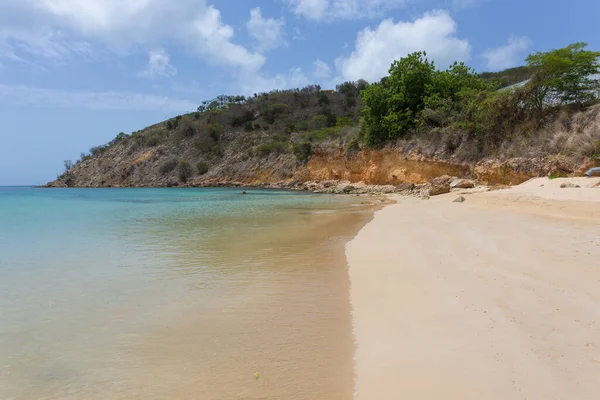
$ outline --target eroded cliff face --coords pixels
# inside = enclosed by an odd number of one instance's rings
[[[557,156],[545,158],[513,158],[505,161],[490,159],[471,164],[454,162],[448,160],[432,159],[416,153],[406,153],[399,149],[386,149],[381,150],[361,152],[349,157],[345,156],[343,152],[317,152],[306,166],[297,169],[294,175],[295,179],[302,182],[311,181],[344,180],[352,183],[359,182],[374,185],[398,185],[404,183],[420,184],[430,182],[437,177],[445,175],[462,178],[474,179],[485,185],[512,185],[519,184],[533,177],[553,175],[582,175],[585,170],[598,163],[588,158],[581,161],[565,157]]]
[[[62,179],[52,182],[51,186],[95,187],[143,187],[248,185],[253,186],[265,185],[287,187],[293,184],[308,182],[342,181],[372,185],[390,185],[397,186],[405,183],[420,184],[431,182],[434,178],[446,175],[453,177],[473,179],[484,185],[516,185],[534,177],[552,175],[582,175],[585,170],[599,163],[589,158],[581,160],[558,156],[542,158],[513,158],[505,161],[490,159],[471,164],[425,157],[421,154],[406,152],[401,149],[389,149],[362,151],[348,156],[343,150],[318,150],[306,164],[299,164],[292,155],[286,154],[259,159],[250,159],[233,155],[226,156],[207,175],[190,177],[185,183],[178,179],[176,171],[165,173],[159,172],[165,158],[159,149],[150,149],[135,155],[117,151],[77,165],[67,179]],[[186,156],[183,151],[179,157]]]

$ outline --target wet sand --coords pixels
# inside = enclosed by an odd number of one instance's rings
[[[453,203],[456,193],[435,197],[427,201],[403,198],[375,214],[375,218],[346,247],[350,271],[354,329],[358,345],[356,357],[357,395],[358,400],[384,399],[597,399],[600,392],[600,188],[590,188],[600,179],[574,179],[582,188],[560,189],[561,180],[540,179],[512,189],[466,195],[466,203]]]

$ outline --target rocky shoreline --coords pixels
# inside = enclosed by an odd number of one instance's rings
[[[316,193],[358,195],[386,195],[395,194],[425,198],[451,192],[455,190],[477,188],[486,188],[474,180],[454,177],[444,175],[426,183],[419,184],[407,183],[401,183],[397,185],[377,185],[341,180],[311,181],[304,182],[290,181],[283,181],[272,183],[253,183],[215,179],[211,179],[198,182],[179,184],[169,182],[165,185],[155,186],[132,185],[128,186],[110,185],[100,187],[105,188],[140,188],[149,187],[212,188],[253,188],[301,191]],[[49,184],[41,187],[50,188],[68,187],[65,185]],[[79,188],[98,188],[95,186],[71,186]]]

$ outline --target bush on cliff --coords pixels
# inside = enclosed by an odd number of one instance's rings
[[[178,176],[180,181],[185,183],[193,174],[193,170],[189,162],[185,161],[179,161],[177,166],[178,172]]]

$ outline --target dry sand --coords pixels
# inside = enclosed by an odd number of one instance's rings
[[[453,203],[456,193],[435,197],[428,201],[404,198],[380,211],[346,248],[350,270],[354,326],[358,347],[356,356],[357,400],[418,399],[600,399],[600,188],[592,188],[600,179],[550,180],[545,178],[530,181],[518,187],[493,192],[468,194],[464,203]],[[560,184],[568,181],[580,184],[581,189],[559,189]]]

